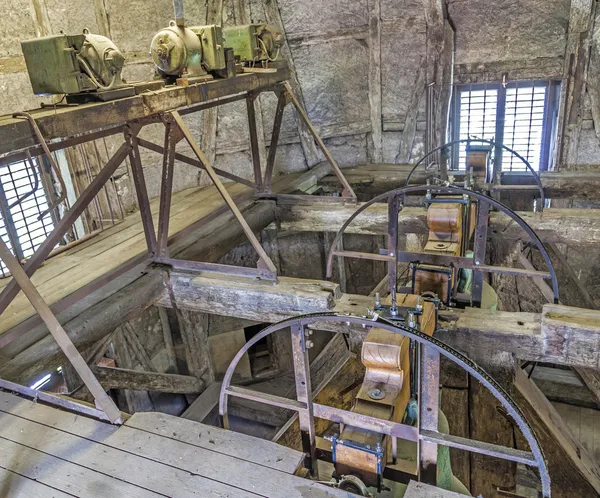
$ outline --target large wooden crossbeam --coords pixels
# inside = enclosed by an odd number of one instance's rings
[[[354,189],[359,193],[366,193],[374,195],[404,186],[409,173],[414,165],[408,164],[369,164],[343,170],[344,174]],[[573,198],[593,200],[600,200],[600,172],[582,171],[554,171],[552,172],[542,172],[540,176],[546,198]],[[533,185],[533,177],[526,178],[521,174],[512,174],[508,173],[503,176],[503,185],[495,187],[495,190],[500,191],[508,190],[534,194],[538,193],[537,186]],[[411,184],[424,184],[426,176],[423,166],[418,168],[411,178]],[[322,183],[336,185],[336,178],[332,176],[323,178]],[[456,172],[457,181],[462,180],[462,176]],[[526,186],[522,183],[532,183]]]
[[[445,330],[436,332],[437,337],[476,360],[489,355],[489,351],[506,351],[523,360],[542,361],[565,365],[600,368],[600,311],[555,305],[546,305],[541,314],[497,311],[476,309],[444,311],[440,313],[440,327]],[[337,285],[330,282],[289,278],[283,278],[276,284],[210,273],[197,276],[175,272],[170,275],[175,304],[179,309],[230,316],[266,322],[274,322],[302,314],[331,311],[347,313],[364,314],[367,307],[373,307],[373,298],[359,295],[341,294]],[[365,329],[337,324],[335,330],[349,334],[350,344],[358,345],[365,333]],[[172,301],[166,290],[157,304],[171,308]],[[332,325],[323,324],[319,329],[332,330]]]
[[[519,216],[525,220],[538,235],[543,242],[579,244],[600,242],[600,209],[551,209],[541,212],[517,212]],[[350,204],[314,203],[278,204],[278,228],[283,231],[301,232],[305,231],[324,232],[337,232],[343,224],[359,206]],[[368,235],[383,235],[387,233],[387,203],[378,203],[368,208],[351,223],[345,232]],[[428,234],[427,210],[423,208],[406,207],[399,212],[399,233],[413,233]],[[490,226],[488,233],[490,238],[497,236],[507,239],[524,239],[528,237],[519,226],[502,213],[495,212],[490,215]]]

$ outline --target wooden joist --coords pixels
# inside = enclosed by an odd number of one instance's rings
[[[519,216],[525,220],[544,242],[578,244],[591,244],[600,242],[600,209],[551,209],[541,212],[517,212]],[[278,228],[283,231],[303,232],[307,231],[324,232],[337,232],[348,218],[358,209],[358,205],[323,203],[279,204],[277,210]],[[369,235],[383,235],[387,233],[387,203],[377,203],[364,210],[348,227],[345,233]],[[528,240],[528,236],[519,226],[503,213],[493,212],[490,217],[489,238],[516,239]],[[427,219],[427,212],[426,208],[406,207],[399,213],[399,234],[411,233],[428,234]]]
[[[546,305],[542,314],[496,311],[477,309],[447,310],[440,313],[440,329],[435,336],[475,359],[484,358],[489,351],[504,351],[512,353],[522,360],[542,361],[564,365],[600,368],[600,311],[596,311],[557,305]],[[273,322],[307,313],[334,311],[342,313],[364,313],[365,308],[373,306],[373,298],[348,294],[340,295],[337,285],[331,282],[286,278],[280,278],[279,284],[207,273],[197,277],[173,272],[171,279],[177,308],[264,321]],[[358,348],[366,330],[340,322],[316,324],[314,328],[348,333],[352,349]],[[165,292],[159,302],[162,306],[171,307],[169,295]]]
[[[409,164],[369,164],[346,169],[344,174],[353,188],[358,192],[376,195],[405,185],[407,177],[413,166]],[[582,171],[554,171],[552,172],[542,172],[540,176],[546,198],[572,198],[592,200],[600,200],[600,172]],[[507,174],[502,177],[504,185],[497,187],[498,191],[511,189],[535,194],[538,190],[536,185],[522,185],[523,177]],[[426,178],[424,165],[420,165],[411,178],[411,184],[424,184]],[[335,177],[329,176],[323,178],[322,183],[335,184]],[[456,179],[460,180],[462,175],[455,171]]]
[[[130,369],[96,366],[92,370],[102,385],[106,390],[113,389],[124,389],[186,394],[191,393],[200,393],[204,387],[204,382],[198,378],[190,376],[164,373],[140,371]]]
[[[546,459],[552,484],[552,491],[554,496],[576,496],[595,497],[600,496],[600,473],[598,468],[582,445],[578,442],[554,408],[543,394],[525,374],[522,370],[518,369],[515,381],[515,400],[521,409],[534,430]]]

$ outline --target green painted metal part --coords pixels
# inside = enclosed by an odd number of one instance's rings
[[[89,80],[82,75],[75,54],[82,47],[86,35],[68,35],[62,34],[33,39],[21,42],[22,49],[33,90],[36,95],[53,94],[70,94],[92,89]]]
[[[234,54],[236,58],[243,62],[257,60],[260,56],[261,52],[258,45],[258,39],[257,28],[259,25],[250,24],[230,27],[224,29],[223,32],[225,39],[225,47],[234,49]]]

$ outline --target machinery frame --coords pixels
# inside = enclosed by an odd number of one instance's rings
[[[272,195],[271,186],[275,158],[284,109],[291,102],[323,153],[344,189],[341,201],[356,201],[356,195],[315,129],[288,82],[289,70],[283,65],[262,73],[244,73],[231,78],[198,83],[183,87],[173,86],[162,91],[109,102],[54,109],[54,114],[43,110],[15,114],[12,120],[5,120],[0,126],[7,139],[0,147],[0,165],[19,160],[28,160],[33,155],[43,153],[51,157],[51,152],[104,137],[122,134],[124,141],[71,207],[63,215],[49,235],[23,265],[13,256],[5,243],[0,239],[0,255],[13,277],[0,293],[0,317],[22,289],[38,314],[37,323],[44,322],[110,421],[119,424],[122,416],[111,398],[105,392],[56,318],[55,313],[75,303],[143,261],[161,267],[165,274],[165,283],[170,292],[170,269],[182,269],[193,272],[212,271],[272,280],[277,280],[277,270],[219,177],[223,177],[253,188],[256,194]],[[48,306],[31,281],[31,277],[41,265],[127,157],[129,157],[148,253],[142,258],[137,258],[83,287],[52,307]],[[206,171],[211,181],[226,204],[226,208],[212,212],[210,219],[228,208],[237,220],[259,257],[257,268],[251,268],[175,259],[170,257],[167,244],[176,238],[168,236],[175,159]],[[214,167],[193,136],[181,116],[240,100],[246,100],[254,179],[250,181]],[[279,97],[264,179],[261,169],[254,102],[262,92],[272,91]],[[140,155],[140,146],[162,154],[163,160],[158,221],[158,227],[155,231]],[[164,143],[162,147],[137,136],[143,127],[157,122],[165,127]],[[176,144],[185,138],[196,158],[176,153]],[[18,328],[0,338],[0,348],[26,331],[25,327]],[[208,220],[205,218],[185,229],[186,234]],[[97,118],[90,120],[88,113]]]
[[[239,350],[225,373],[219,399],[219,411],[223,427],[229,429],[228,406],[229,397],[237,397],[298,412],[307,467],[315,476],[317,452],[314,419],[319,418],[386,435],[392,436],[392,448],[396,447],[394,440],[398,438],[418,443],[418,480],[435,486],[437,471],[437,445],[443,445],[520,463],[537,468],[540,476],[543,498],[551,497],[550,478],[541,448],[529,424],[516,404],[499,384],[482,369],[467,357],[440,341],[404,324],[393,323],[375,314],[370,317],[364,317],[331,312],[305,315],[285,320],[267,327],[251,339]],[[318,323],[337,322],[361,326],[367,330],[374,327],[405,336],[420,345],[419,379],[419,422],[416,427],[400,423],[384,420],[313,402],[310,379],[310,369],[308,360],[309,338],[313,331],[309,327],[318,328]],[[443,434],[438,431],[440,356],[444,356],[464,369],[490,391],[518,426],[529,445],[530,452],[456,436]],[[236,366],[244,354],[257,342],[274,333],[289,329],[291,333],[293,357],[297,391],[295,400],[263,393],[246,388],[231,385]]]

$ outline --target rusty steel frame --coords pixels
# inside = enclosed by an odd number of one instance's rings
[[[7,266],[17,272],[0,294],[0,316],[22,289],[39,314],[23,322],[28,326],[18,326],[0,338],[0,347],[9,343],[32,326],[44,321],[86,383],[111,421],[117,421],[114,403],[106,401],[106,394],[77,351],[59,323],[54,314],[77,302],[109,281],[107,276],[97,279],[50,307],[43,301],[30,279],[75,222],[106,184],[123,161],[129,156],[134,184],[148,251],[146,256],[137,258],[110,273],[111,279],[149,258],[154,263],[193,272],[214,271],[270,280],[276,280],[278,272],[218,176],[238,182],[262,193],[266,185],[269,192],[284,106],[292,101],[344,186],[344,194],[355,200],[356,196],[318,135],[288,84],[277,84],[256,90],[240,90],[239,85],[224,84],[223,89],[215,92],[218,96],[204,102],[206,95],[201,92],[193,98],[197,103],[182,109],[162,112],[150,111],[149,115],[133,118],[124,122],[107,123],[100,129],[90,129],[64,137],[56,136],[49,143],[44,139],[34,118],[27,114],[38,141],[14,153],[2,154],[0,164],[26,158],[34,151],[43,152],[51,159],[51,152],[97,139],[123,133],[124,142],[108,161],[75,202],[55,225],[54,229],[23,266],[11,254],[6,246],[0,248],[3,260],[13,258]],[[244,232],[259,256],[258,268],[254,269],[208,263],[182,261],[169,258],[168,248],[169,238],[168,233],[175,159],[206,171],[229,209],[241,225]],[[254,175],[254,182],[213,167],[194,139],[181,115],[237,101],[246,99]],[[278,96],[278,106],[264,180],[262,176],[254,102],[262,91],[274,91]],[[162,154],[163,160],[158,222],[158,226],[155,230],[140,154],[140,146]],[[139,138],[138,134],[142,127],[162,121],[165,126],[165,142],[163,147]],[[175,145],[183,139],[188,142],[197,160],[175,152]],[[184,232],[189,233],[190,229],[200,225],[196,222]],[[227,95],[228,90],[235,90],[233,95]],[[256,83],[248,79],[250,87]],[[218,208],[217,214],[226,211]],[[214,218],[215,213],[206,219]]]
[[[314,417],[410,441],[417,442],[419,464],[418,479],[436,485],[437,457],[437,445],[443,445],[529,465],[538,469],[544,498],[551,497],[550,480],[544,457],[536,437],[521,411],[499,384],[471,360],[440,341],[406,325],[393,323],[376,315],[372,318],[329,312],[301,316],[285,320],[267,327],[252,338],[238,351],[225,373],[219,399],[219,413],[223,427],[229,429],[228,397],[238,397],[298,412],[301,421],[306,465],[311,470],[315,463],[316,445],[313,441]],[[421,358],[419,366],[419,421],[416,427],[377,418],[312,402],[310,391],[310,368],[307,361],[307,338],[310,326],[316,327],[323,322],[339,322],[361,326],[366,329],[379,328],[402,335],[416,342],[420,346]],[[500,403],[510,418],[514,421],[529,444],[530,452],[494,444],[440,433],[438,429],[439,405],[439,375],[440,359],[442,355],[458,365],[483,384]],[[236,368],[243,355],[259,341],[273,333],[291,329],[293,356],[297,387],[297,399],[289,399],[237,386],[230,385]]]
[[[459,187],[450,186],[411,185],[392,190],[379,195],[362,205],[349,217],[336,234],[328,254],[326,270],[326,278],[331,280],[334,256],[341,257],[347,257],[388,262],[388,277],[390,266],[395,262],[423,262],[446,265],[452,265],[473,270],[475,287],[471,295],[473,304],[480,304],[483,281],[483,273],[503,273],[518,276],[549,278],[552,282],[554,301],[558,303],[559,291],[556,273],[548,253],[543,243],[532,228],[515,212],[500,202],[484,194]],[[388,250],[381,254],[346,251],[339,247],[342,236],[347,228],[353,220],[370,206],[377,202],[389,202],[393,197],[402,198],[408,193],[417,193],[428,192],[436,194],[456,194],[470,197],[478,200],[477,228],[475,236],[475,252],[473,260],[465,257],[400,251],[395,251],[393,255]],[[489,211],[493,207],[507,215],[523,229],[540,252],[546,264],[548,272],[543,272],[507,267],[501,267],[485,265],[485,257]],[[393,233],[393,221],[388,211],[388,237]],[[390,290],[392,285],[397,285],[397,282],[389,282]],[[392,295],[392,309],[396,304]]]
[[[4,263],[11,273],[13,278],[44,322],[50,332],[93,396],[96,402],[112,423],[118,424],[122,423],[121,413],[112,399],[105,391],[57,319],[32,282],[19,262],[12,254],[2,239],[0,237],[0,258]]]

